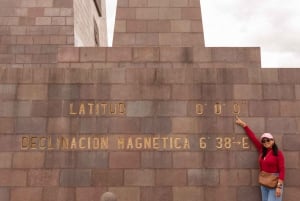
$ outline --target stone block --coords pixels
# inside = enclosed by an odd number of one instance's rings
[[[73,0],[53,0],[53,7],[60,8],[73,8]]]
[[[45,201],[70,201],[75,200],[75,188],[71,188],[57,187],[48,187],[43,189],[43,196],[42,200]]]
[[[170,152],[142,152],[141,155],[141,166],[144,168],[171,168],[172,166],[172,153]]]
[[[65,69],[57,68],[53,68],[49,69],[49,82],[52,83],[64,83],[65,71]]]
[[[300,157],[298,152],[294,151],[284,151],[285,161],[285,167],[288,168],[299,168],[300,161]]]
[[[9,188],[0,188],[0,199],[3,201],[9,201],[9,199],[10,193]]]
[[[193,52],[193,61],[196,62],[211,62],[212,60],[212,50],[211,48],[195,47],[194,47],[192,48]],[[214,73],[217,71],[214,69],[199,69],[195,68],[197,69],[193,69],[194,71],[201,72],[205,72],[205,71]],[[213,81],[215,82],[216,78],[214,79],[205,78],[208,80]]]
[[[182,43],[181,46],[191,47],[194,46],[204,46],[204,42],[203,40],[204,36],[203,33],[182,33],[181,36]]]
[[[280,112],[281,116],[286,117],[296,117],[300,116],[300,112],[296,109],[300,107],[300,101],[281,101],[280,104]]]
[[[41,134],[45,133],[46,129],[46,118],[18,118],[16,121],[16,128],[15,132],[18,133],[26,133],[37,134]]]
[[[121,133],[126,134],[139,133],[140,129],[140,122],[138,118],[133,118],[134,117],[130,118],[112,118],[109,125],[109,129],[110,133]],[[118,125],[117,127],[114,125]]]
[[[55,101],[50,101],[46,102],[48,103],[46,107],[47,107],[46,110],[48,117],[58,117],[62,115],[62,111],[63,109],[62,107],[64,102],[62,101],[57,101],[53,100]]]
[[[137,46],[158,46],[159,44],[159,34],[157,33],[136,33],[135,44]]]
[[[155,82],[157,70],[152,68],[129,68],[131,69],[126,69],[126,83],[135,84],[150,84]],[[140,57],[138,56],[140,51],[143,52],[143,49],[144,48],[137,48],[139,49],[134,48],[134,57],[139,60]],[[147,52],[154,49],[152,49],[146,48],[145,51]],[[145,55],[147,54],[146,52]],[[141,53],[143,54],[145,53]],[[143,57],[144,59],[144,56]],[[148,56],[147,57],[148,59]]]
[[[114,29],[115,33],[125,33],[127,31],[126,26],[126,21],[124,20],[117,20],[115,23],[115,31]]]
[[[298,199],[300,195],[299,187],[285,187],[284,190],[284,198],[287,200],[295,201],[298,200]]]
[[[300,82],[299,78],[300,74],[299,70],[295,69],[279,69],[278,72],[278,78],[280,83],[285,84],[299,84]]]
[[[248,69],[242,68],[238,68],[236,69],[217,69],[217,81],[218,83],[235,84],[247,84],[248,82]]]
[[[147,32],[147,21],[145,20],[136,20],[132,21],[127,21],[126,26],[126,32],[131,32],[136,33],[143,32],[141,33],[146,32]]]
[[[113,83],[118,84],[125,83],[125,73],[126,69],[122,68],[117,68],[119,69],[97,69],[96,72],[97,75],[96,79],[97,83],[106,83],[110,84]]]
[[[191,48],[175,47],[161,47],[160,50],[160,61],[165,62],[188,62],[192,61],[192,53],[193,53]]]
[[[85,48],[80,48],[80,61],[83,62],[102,62],[106,60],[106,50],[105,48],[101,48],[97,47],[98,48],[88,47],[83,47]]]
[[[124,174],[122,169],[97,169],[92,171],[92,182],[93,186],[120,186],[124,185]]]
[[[186,186],[187,184],[187,174],[186,170],[182,169],[160,169],[156,171],[156,177],[155,175],[156,185],[159,186]]]
[[[198,122],[195,118],[185,117],[175,117],[177,118],[172,118],[172,133],[197,133],[200,131],[199,124],[199,120]]]
[[[171,133],[172,127],[172,123],[170,118],[164,118],[156,117],[154,118],[143,118],[141,121],[141,131],[144,133],[154,133],[163,134],[167,134]]]
[[[45,168],[75,168],[76,164],[76,154],[72,152],[47,152],[45,158]]]
[[[204,157],[205,163],[205,167],[210,168],[235,168],[236,166],[236,161],[235,154],[230,152],[224,152],[226,151],[220,152],[215,152],[211,151],[209,152],[205,152],[205,159]]]
[[[157,8],[153,8],[145,7],[143,8],[136,8],[136,19],[139,20],[155,20],[159,19],[159,9]]]
[[[219,185],[220,179],[220,174],[218,170],[216,169],[189,169],[187,173],[188,177],[188,185],[191,186],[215,186]]]
[[[48,89],[47,85],[43,85],[39,84],[41,85],[19,85],[17,91],[18,89],[17,98],[17,99],[22,100],[43,100],[47,99],[48,93]]]
[[[39,187],[43,186],[47,187],[52,186],[57,186],[59,183],[59,170],[51,169],[53,170],[35,169],[31,169],[28,173],[28,185],[31,186],[39,186]]]
[[[286,118],[281,117],[277,118],[268,118],[266,122],[266,130],[269,132],[276,134],[295,133],[297,132],[297,123],[295,119],[293,118]]]
[[[153,170],[148,169],[145,169],[141,170],[125,170],[124,175],[124,180],[125,186],[138,186],[136,187],[145,186],[155,186],[155,171]]]
[[[126,113],[128,117],[144,117],[151,116],[154,114],[155,110],[154,103],[151,101],[128,101],[126,105]]]
[[[119,62],[132,61],[132,48],[122,47],[115,48],[117,47],[113,48],[107,49],[107,61],[110,62]]]
[[[20,144],[19,139],[12,135],[0,135],[0,151],[3,152],[19,151],[20,149]]]
[[[259,137],[261,133],[267,132],[266,131],[266,126],[265,119],[261,117],[252,118],[248,118],[244,117],[243,120],[243,121],[247,122],[248,126],[251,128],[255,129],[256,136]],[[243,133],[243,134],[245,133],[243,129],[240,127],[236,125],[235,126],[235,132],[238,133]]]
[[[155,48],[138,47],[134,48],[133,49],[133,61],[140,62],[152,62],[159,61],[159,48]]]
[[[15,170],[1,169],[0,172],[0,186],[3,187],[17,187],[26,186],[27,180],[27,175],[26,171],[22,170]]]
[[[236,153],[236,167],[239,168],[244,168],[244,169],[248,168],[257,169],[258,167],[258,162],[257,164],[258,157],[258,153],[253,151],[240,151]],[[250,141],[249,139],[249,143],[251,143]]]
[[[293,151],[299,151],[300,149],[300,142],[299,135],[284,135],[283,138],[283,146],[284,150]]]
[[[250,116],[259,117],[274,117],[278,116],[283,113],[279,111],[283,108],[279,106],[279,102],[277,101],[263,101],[265,102],[257,101],[249,101],[249,114]]]
[[[240,85],[236,84],[238,85],[234,85],[233,89],[234,99],[247,100],[261,100],[263,96],[262,92],[262,86],[258,85]]]
[[[34,187],[36,188],[15,188],[11,190],[11,201],[40,201],[42,198],[42,188],[38,188]]]
[[[79,97],[79,95],[80,89],[78,85],[49,85],[49,99],[78,99]]]
[[[58,51],[58,62],[79,62],[79,48],[71,47],[62,47],[64,48],[59,48]],[[81,50],[82,52],[82,49]]]
[[[191,21],[187,20],[176,20],[178,21],[173,20],[172,22],[171,20],[171,32],[180,32],[178,33],[183,32],[183,33],[186,32],[191,32]]]
[[[239,187],[237,190],[237,200],[250,201],[256,200],[260,200],[261,199],[261,195],[260,188],[258,187]]]
[[[142,188],[141,189],[141,200],[146,201],[160,200],[165,201],[173,201],[173,192],[171,187],[144,187]]]
[[[45,154],[42,152],[18,152],[14,154],[12,162],[13,168],[42,168],[44,165],[45,158]]]
[[[140,188],[136,187],[110,187],[108,190],[108,191],[113,193],[118,196],[118,200],[127,201],[140,201]]]
[[[2,101],[4,102],[0,102],[0,116],[3,117],[11,117],[15,116],[15,108],[16,102],[14,101]]]
[[[10,84],[6,85],[0,85],[0,96],[1,100],[6,100],[15,99],[16,94],[17,90],[17,86],[13,84]]]
[[[185,101],[170,101],[166,102],[159,102],[158,104],[158,108],[157,115],[162,116],[186,116],[187,112],[187,102]]]
[[[191,201],[204,201],[204,194],[205,196],[204,190],[203,188],[195,187],[174,187],[173,190],[173,200],[176,201],[188,200]]]
[[[60,177],[60,186],[71,187],[76,187],[91,186],[91,170],[87,170],[83,169],[84,170],[78,169],[63,169],[65,170],[61,170]]]
[[[172,88],[172,98],[176,100],[200,100],[202,97],[202,85],[192,84],[194,85],[173,85]]]
[[[226,200],[237,201],[236,198],[237,189],[233,187],[223,186],[221,187],[211,187],[205,188],[205,200],[208,201],[215,201]]]
[[[3,152],[5,153],[0,153],[0,159],[1,163],[0,164],[0,168],[11,168],[12,164],[12,153],[8,152],[7,153]],[[0,199],[1,197],[1,188],[0,190]]]
[[[197,20],[201,19],[201,10],[198,8],[181,8],[182,17],[181,15],[181,17],[182,19]],[[200,22],[199,25],[201,25]]]
[[[77,155],[76,167],[81,168],[107,168],[108,166],[108,153],[104,152],[79,152]]]
[[[32,61],[32,55],[16,55],[16,63],[22,63],[20,64],[31,63]]]
[[[204,161],[204,154],[200,152],[177,152],[173,153],[173,167],[176,168],[203,168],[204,166],[203,159]]]
[[[98,187],[79,187],[81,188],[76,188],[76,201],[87,201],[85,200],[92,201],[99,201],[103,193],[105,193],[107,191],[106,188]]]
[[[120,7],[119,6],[116,12],[116,21],[121,20],[125,20],[125,19],[127,20],[132,19],[136,19],[136,8]]]
[[[297,88],[295,89],[294,85],[264,85],[263,88],[263,95],[264,99],[281,100],[291,100],[296,98],[294,97],[296,96],[297,98],[297,94],[295,96],[295,94],[295,90],[297,92]]]
[[[59,117],[57,118],[49,118],[48,120],[47,129],[47,133],[50,134],[65,134],[70,132],[70,122],[69,118]]]
[[[250,170],[242,169],[244,170],[239,169],[231,170],[227,170],[223,169],[225,170],[220,170],[220,185],[233,186],[243,186],[250,185],[251,183],[251,172]]]
[[[15,59],[14,55],[6,54],[0,54],[0,62],[3,64],[10,64],[15,62]]]
[[[130,46],[134,46],[135,44],[135,34],[133,33],[114,33],[113,46],[114,47]],[[117,61],[116,57],[115,60]]]
[[[169,20],[149,20],[147,24],[147,28],[148,32],[165,33],[171,32],[171,21]]]
[[[47,113],[48,109],[47,111],[48,104],[47,102],[39,101],[33,101],[31,106],[31,113],[32,117],[43,117],[47,116]]]
[[[14,132],[14,119],[10,118],[0,118],[0,133],[3,134],[13,134]]]
[[[140,153],[138,152],[111,152],[109,156],[109,168],[124,168],[128,169],[133,168],[140,168],[141,164]]]
[[[159,33],[159,45],[162,46],[175,46],[173,47],[180,46],[178,47],[183,46],[182,41],[182,34],[180,33]]]
[[[187,80],[187,70],[184,68],[161,68],[157,70],[157,75],[156,80],[158,83],[175,84],[182,84],[186,82]]]

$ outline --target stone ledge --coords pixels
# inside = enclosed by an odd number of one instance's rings
[[[116,63],[125,62],[139,63],[148,62],[163,62],[172,63],[176,62],[185,63],[217,63],[224,64],[232,63],[241,65],[247,63],[255,63],[259,66],[261,61],[260,54],[260,47],[245,47],[241,48],[231,47],[208,47],[204,48],[200,47],[108,47],[110,48],[104,47],[63,47],[58,50],[57,60],[61,63],[74,63],[79,62],[83,63],[104,62],[118,62]]]

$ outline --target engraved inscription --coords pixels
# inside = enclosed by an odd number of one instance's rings
[[[71,103],[69,105],[69,115],[74,116],[96,116],[115,115],[125,115],[126,113],[126,107],[125,103],[105,103],[107,102],[99,103],[90,102],[88,103],[82,103],[75,105],[77,104]]]

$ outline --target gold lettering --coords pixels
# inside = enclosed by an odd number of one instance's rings
[[[201,115],[205,114],[204,113],[204,108],[203,104],[196,104],[196,114]]]
[[[214,110],[215,114],[220,115],[222,112],[222,105],[220,103],[216,103],[214,106]]]
[[[73,111],[73,105],[74,107],[73,103],[70,103],[69,108],[69,114],[72,115],[76,115],[77,113]]]
[[[206,144],[206,138],[205,137],[201,137],[199,140],[199,147],[202,149],[206,149],[207,145]]]
[[[106,110],[107,104],[105,103],[101,103],[101,107],[103,111],[103,114],[106,114]]]
[[[88,149],[92,148],[91,147],[91,141],[89,140],[91,140],[89,136],[88,138]]]
[[[24,150],[29,149],[29,137],[25,136],[27,137],[22,137],[21,144],[21,149]]]
[[[117,114],[117,107],[116,109],[117,105],[115,104],[110,104],[110,114]]]
[[[153,148],[154,149],[159,149],[159,141],[158,143],[159,139],[160,138],[154,137],[152,140],[153,144],[152,142]]]
[[[99,104],[96,104],[96,105],[95,109],[96,107],[95,111],[96,115],[99,115],[100,113]]]
[[[162,138],[163,142],[163,149],[167,149],[167,142],[168,138],[166,137],[164,137]]]
[[[70,149],[76,149],[77,148],[76,139],[74,136],[71,141]]]
[[[243,149],[249,149],[250,147],[248,142],[249,138],[247,137],[243,137],[242,140],[242,145]]]
[[[240,105],[236,103],[233,105],[233,114],[238,115],[240,114]]]
[[[125,147],[125,138],[118,138],[118,149],[124,149]]]
[[[144,149],[151,149],[152,148],[151,144],[152,146],[151,142],[151,138],[150,137],[148,138],[144,138]]]
[[[40,138],[39,142],[40,140],[39,145],[40,149],[45,150],[47,146],[47,138],[45,137],[40,137]]]
[[[108,137],[102,137],[101,140],[101,148],[104,149],[108,149],[109,142]]]
[[[179,143],[180,139],[181,138],[175,138],[174,145],[174,147],[177,149],[181,149],[180,142]]]
[[[89,114],[92,115],[93,115],[93,108],[94,104],[92,103],[88,103],[89,109]]]
[[[125,114],[126,110],[125,108],[125,104],[123,103],[119,103],[119,113],[121,114]]]
[[[135,146],[137,149],[141,149],[143,146],[142,142],[142,138],[137,137],[135,140]]]
[[[134,148],[132,139],[133,138],[129,137],[127,143],[127,149],[133,149]]]
[[[37,145],[37,139],[39,138],[35,137],[31,137],[30,140],[30,148],[33,149],[37,149],[38,148]]]
[[[62,149],[66,149],[66,151],[69,147],[69,138],[65,137],[61,137],[60,143],[61,141],[61,147]],[[58,139],[59,141],[59,138]]]
[[[82,102],[82,104],[80,104],[79,113],[79,115],[85,115],[85,106]]]
[[[190,143],[188,138],[184,138],[184,143],[183,148],[186,149],[190,149]]]
[[[83,145],[83,141],[86,141],[86,138],[85,137],[81,137],[80,139],[79,137],[79,149],[84,149],[87,148]]]

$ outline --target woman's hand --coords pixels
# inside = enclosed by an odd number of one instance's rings
[[[246,127],[247,124],[243,121],[237,116],[236,117],[236,124],[237,124],[242,127]]]
[[[282,189],[281,188],[276,188],[276,189],[275,193],[276,197],[280,197],[281,195],[282,190],[281,192]]]

